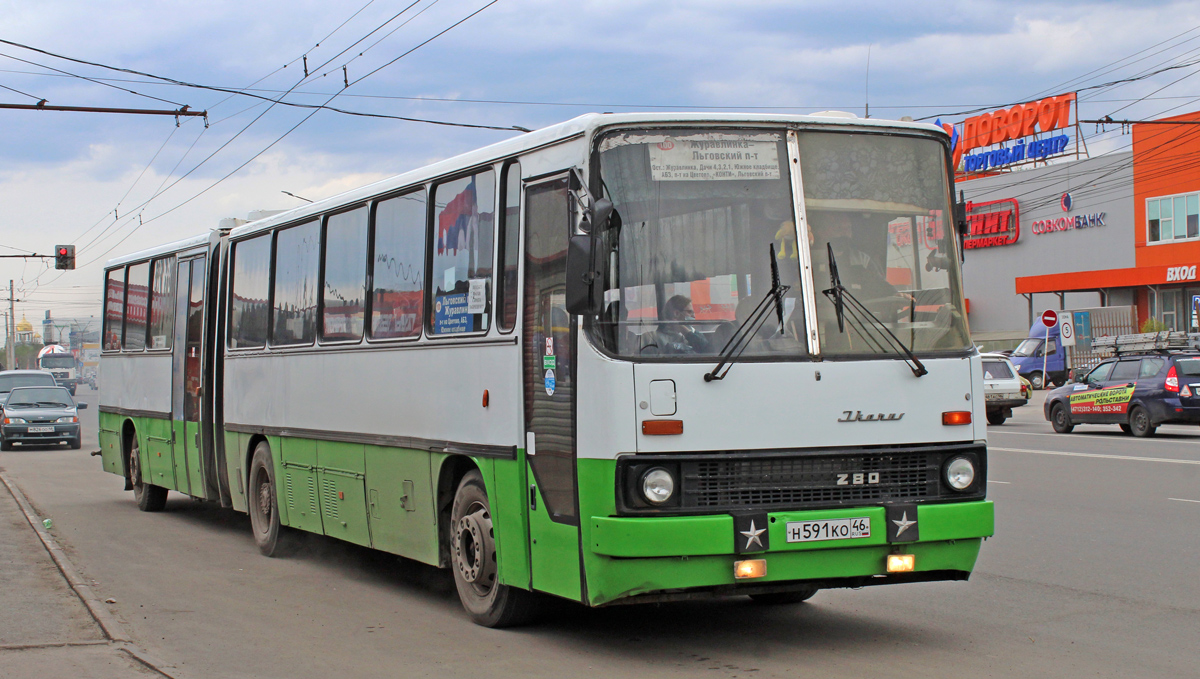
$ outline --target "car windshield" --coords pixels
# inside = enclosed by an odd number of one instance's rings
[[[1043,341],[1039,339],[1030,338],[1021,342],[1016,349],[1013,349],[1012,356],[1017,357],[1028,357],[1035,356]]]
[[[1012,371],[1006,361],[991,359],[984,359],[982,363],[985,379],[1011,379],[1013,375]]]
[[[67,389],[60,387],[47,388],[25,387],[13,391],[7,403],[6,408],[15,409],[22,407],[70,407],[75,404]]]
[[[674,130],[613,131],[598,143],[602,184],[616,211],[603,238],[613,253],[608,268],[603,313],[589,324],[594,339],[611,352],[630,357],[717,355],[772,287],[772,247],[781,284],[790,286],[782,301],[783,327],[775,311],[752,337],[744,357],[803,357],[807,352],[803,287],[813,288],[823,355],[896,354],[869,320],[851,319],[840,332],[834,306],[819,291],[830,287],[827,247],[832,246],[844,286],[914,352],[962,351],[969,348],[959,279],[956,241],[944,218],[950,208],[944,147],[934,139],[893,135],[801,132],[797,136],[814,280],[801,276],[796,223],[785,132],[766,130]]]
[[[57,386],[53,376],[46,374],[18,374],[16,375],[0,375],[0,393],[7,393],[16,388],[22,387],[41,386]]]
[[[41,367],[46,368],[71,368],[75,367],[75,357],[69,354],[56,354],[52,355],[43,356],[40,360]]]

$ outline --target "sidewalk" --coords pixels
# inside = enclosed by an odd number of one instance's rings
[[[99,679],[167,676],[146,666],[125,649],[125,644],[113,641],[84,604],[55,562],[8,487],[0,480],[0,677],[7,679],[45,679],[53,677],[85,677]]]

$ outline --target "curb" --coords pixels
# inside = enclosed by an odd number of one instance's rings
[[[79,574],[58,542],[41,523],[31,504],[22,492],[4,471],[0,469],[0,480],[13,498],[65,579],[100,628],[106,640],[141,664],[165,677],[171,677],[158,667],[166,664],[153,658],[140,649],[133,646],[132,639],[125,627],[105,606]]]

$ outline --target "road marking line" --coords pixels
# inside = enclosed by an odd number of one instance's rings
[[[989,447],[989,450],[998,451],[1060,456],[1137,461],[1175,463],[1179,464],[1200,465],[1200,460],[1189,460],[1128,456],[1117,455],[1040,450],[993,447]]]
[[[1129,436],[1114,430],[1108,434],[1101,431],[1081,432],[1075,432],[1071,435],[1067,435],[1055,433],[1004,431],[994,431],[988,430],[988,437],[997,434],[1019,436],[1036,436],[1053,437],[1074,436],[1084,438],[1094,438],[1098,440],[1110,440],[1114,439],[1129,440]],[[1143,439],[1137,441],[1138,443],[1159,444],[1172,444],[1195,445],[1195,439],[1178,440],[1164,439]],[[1168,429],[1165,433],[1173,433]]]
[[[994,483],[998,484],[1011,485],[1011,482],[1000,481],[996,480],[988,480],[988,483]]]
[[[1177,498],[1168,498],[1169,500],[1187,502],[1200,504],[1200,500],[1185,499]]]

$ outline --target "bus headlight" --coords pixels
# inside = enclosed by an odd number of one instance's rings
[[[642,474],[642,494],[646,501],[654,505],[660,505],[666,502],[673,496],[675,481],[671,474],[665,469],[661,467],[655,467]]]
[[[961,491],[965,490],[973,484],[976,472],[975,467],[971,460],[965,457],[956,457],[949,462],[945,468],[945,477],[946,481],[950,487],[956,490]]]

